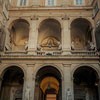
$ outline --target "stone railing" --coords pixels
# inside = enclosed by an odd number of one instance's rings
[[[37,51],[37,55],[41,55],[41,56],[46,55],[50,56],[49,55],[53,56],[51,55],[55,56],[53,55],[57,56],[55,55],[61,55],[62,53],[62,51]]]
[[[96,51],[89,51],[81,50],[79,51],[75,50],[77,51],[72,50],[71,53],[73,55],[85,55],[90,56],[97,55]]]
[[[69,51],[68,55],[73,56],[95,56],[99,55],[96,51],[92,51],[80,50],[72,50],[70,51]],[[66,55],[68,54],[64,55],[63,51],[59,51],[61,50],[57,51],[37,51],[33,54],[31,54],[33,57],[33,55],[37,56],[35,55],[40,56],[57,56],[61,55],[64,56],[62,55],[66,56],[68,56]],[[28,52],[29,51],[25,51],[13,52],[8,51],[1,54],[6,55],[22,55],[22,56],[26,55],[30,55]]]
[[[12,55],[18,55],[23,54],[21,55],[25,54],[23,55],[27,54],[27,51],[6,51],[5,54]]]

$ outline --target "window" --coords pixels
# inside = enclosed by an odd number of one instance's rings
[[[46,0],[45,5],[48,6],[55,6],[56,4],[56,0]]]
[[[26,0],[20,0],[20,5],[22,6],[26,5]]]
[[[93,11],[94,17],[98,12],[99,10],[97,2],[94,7]]]
[[[18,6],[26,6],[27,0],[18,0]]]
[[[75,0],[75,5],[83,5],[83,0]]]

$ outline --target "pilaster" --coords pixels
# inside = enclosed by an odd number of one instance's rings
[[[67,0],[62,0],[62,6],[66,6],[67,4]]]
[[[64,64],[64,86],[65,84],[64,88],[65,86],[64,92],[65,90],[65,96],[64,100],[72,100],[73,95],[72,97],[73,94],[72,91],[73,91],[72,88],[73,90],[72,86],[73,88],[72,84],[73,80],[72,82],[71,75],[71,65],[70,64],[66,64],[65,66]]]
[[[33,18],[32,16],[30,23],[30,28],[29,37],[28,50],[29,55],[30,54],[34,54],[35,55],[37,48],[37,41],[38,35],[37,22],[38,18],[34,16]]]
[[[33,85],[34,81],[33,76],[34,68],[34,64],[27,64],[27,72],[26,79],[24,81],[24,95],[23,100],[33,100],[34,96],[33,98],[34,94],[34,90],[33,92],[34,88]]]
[[[33,0],[33,6],[39,6],[40,3],[39,0]]]
[[[69,23],[69,19],[66,14],[62,19],[63,20],[63,24],[62,37],[62,45],[63,55],[70,54],[71,46],[71,41],[70,30]]]

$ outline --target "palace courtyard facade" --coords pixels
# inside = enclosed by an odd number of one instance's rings
[[[0,0],[0,100],[100,100],[100,0]]]

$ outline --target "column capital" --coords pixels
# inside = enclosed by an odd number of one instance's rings
[[[38,16],[34,15],[29,18],[32,20],[38,20],[39,19]]]
[[[62,20],[69,20],[70,18],[69,19],[68,15],[64,15],[62,18]]]

